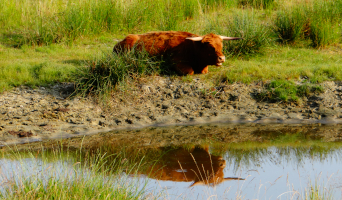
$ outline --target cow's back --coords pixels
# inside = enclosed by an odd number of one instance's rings
[[[166,52],[171,51],[176,48],[180,45],[184,45],[187,41],[186,40],[187,37],[194,37],[198,35],[186,32],[172,31],[165,31],[163,32],[153,32],[145,34],[139,35],[140,36],[139,45],[144,45],[144,47],[151,55],[162,54]]]
[[[145,49],[151,56],[158,55],[162,55],[162,54],[174,51],[178,51],[184,48],[189,48],[191,41],[185,39],[188,37],[197,37],[198,35],[186,32],[176,31],[164,31],[160,32],[150,32],[145,34],[129,35],[122,41],[115,45],[113,51],[116,52],[123,50],[130,50],[135,46],[139,51]]]

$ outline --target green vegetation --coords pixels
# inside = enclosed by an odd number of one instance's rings
[[[323,184],[317,184],[315,180],[315,183],[308,186],[310,187],[306,188],[305,189],[304,198],[302,199],[309,200],[330,200],[334,199],[333,194],[332,196],[331,191],[323,186],[321,185]]]
[[[102,177],[96,177],[90,181],[84,178],[80,178],[76,181],[64,182],[54,178],[49,179],[45,184],[42,179],[37,181],[27,180],[23,180],[20,186],[15,185],[7,191],[5,192],[10,194],[4,196],[0,195],[0,198],[5,199],[21,199],[25,200],[46,199],[62,199],[60,200],[77,199],[139,199],[139,195],[135,195],[135,194],[119,187],[113,189],[112,183],[108,182],[104,183]]]
[[[300,97],[308,96],[312,93],[317,92],[323,92],[324,90],[322,86],[320,86],[304,83],[305,84],[296,85],[294,82],[282,80],[277,80],[270,82],[266,87],[266,91],[263,92],[259,94],[258,95],[259,100],[277,101],[281,101],[286,102],[291,101],[298,102]]]
[[[138,75],[150,75],[155,74],[160,71],[159,67],[161,64],[161,62],[153,58],[149,58],[148,53],[146,52],[136,52],[133,50],[126,54],[120,55],[113,53],[105,54],[101,57],[91,62],[90,67],[81,68],[75,72],[76,81],[78,90],[85,95],[86,94],[95,92],[98,95],[104,95],[110,93],[110,89],[115,87],[119,83],[125,82],[133,78]]]
[[[223,82],[237,82],[250,83],[254,81],[280,81],[287,80],[297,82],[305,79],[305,84],[316,84],[328,80],[342,80],[341,57],[342,53],[341,46],[342,0],[330,1],[320,0],[316,1],[246,0],[191,0],[187,1],[175,0],[166,1],[134,0],[129,2],[108,0],[100,1],[93,0],[72,2],[67,0],[47,1],[31,1],[0,0],[1,5],[0,12],[0,86],[0,93],[18,85],[45,86],[59,82],[71,81],[76,83],[83,94],[92,90],[97,94],[107,94],[117,86],[137,81],[140,77],[154,75],[171,75],[165,72],[165,62],[134,53],[122,56],[110,54],[115,43],[113,39],[122,38],[129,33],[142,33],[150,31],[179,30],[203,34],[211,32],[222,35],[241,37],[245,40],[224,42],[224,52],[228,59],[222,68],[210,67],[209,75],[199,75],[216,84]],[[280,97],[284,100],[300,98],[300,95],[291,95],[289,90],[287,97]]]
[[[20,48],[9,48],[0,45],[0,92],[7,90],[14,86],[27,85],[32,87],[39,86],[46,86],[58,82],[67,82],[76,80],[70,75],[80,66],[84,66],[87,60],[97,53],[92,49],[81,48],[76,46],[71,47],[58,44],[53,44],[48,46],[33,47],[25,45]]]
[[[1,176],[6,178],[8,174],[12,174],[6,182],[1,188],[0,199],[95,199],[140,199],[145,197],[145,189],[144,185],[138,185],[130,180],[121,173],[125,171],[129,174],[135,174],[144,160],[132,160],[129,163],[122,159],[123,156],[119,154],[109,154],[105,152],[98,152],[85,151],[81,148],[72,150],[61,146],[52,149],[46,149],[42,148],[38,150],[13,151],[4,153],[1,157],[10,160],[19,161],[20,169],[24,172],[29,172],[33,170],[39,170],[43,171],[44,175],[28,173],[24,176],[13,171],[7,171]],[[24,161],[26,159],[32,159],[36,160],[38,169],[32,169],[33,166],[27,166]],[[5,164],[5,159],[2,164]]]
[[[254,81],[279,80],[291,80],[300,81],[304,78],[306,82],[317,83],[321,83],[322,81],[333,80],[342,80],[341,67],[341,58],[342,52],[339,50],[335,51],[335,48],[324,50],[307,49],[297,48],[291,48],[288,46],[281,46],[283,47],[268,48],[264,53],[268,55],[261,55],[246,59],[238,59],[240,58],[232,59],[227,61],[228,67],[224,69],[220,69],[219,73],[215,74],[211,73],[206,76],[214,77],[221,82],[225,82],[232,83],[237,82],[250,83]]]
[[[275,131],[267,134],[271,135],[261,135],[262,142],[249,141],[236,143],[229,143],[213,142],[211,146],[213,154],[218,155],[222,155],[225,153],[224,159],[227,161],[227,165],[232,165],[236,171],[242,168],[246,169],[254,167],[255,163],[259,163],[264,162],[265,156],[275,154],[277,155],[277,160],[270,161],[275,163],[279,160],[290,162],[294,162],[298,165],[303,165],[304,158],[310,158],[313,160],[318,160],[322,161],[329,158],[338,158],[342,152],[340,150],[341,146],[341,142],[324,142],[318,139],[307,137],[302,132],[281,134]],[[270,162],[269,160],[265,162]]]
[[[240,0],[238,1],[239,5],[244,6],[250,6],[256,8],[265,8],[263,9],[271,7],[274,3],[274,0]]]
[[[232,20],[229,24],[223,25],[223,27],[229,27],[226,32],[218,31],[217,30],[218,34],[229,35],[233,35],[244,38],[243,39],[235,42],[231,42],[227,43],[224,47],[224,51],[225,55],[238,57],[241,56],[247,56],[256,55],[264,52],[266,47],[270,45],[271,39],[270,35],[272,34],[265,24],[257,22],[256,16],[252,13],[241,13],[234,16]],[[222,27],[222,25],[219,26]]]
[[[341,36],[341,32],[340,34],[341,28],[336,24],[332,24],[331,22],[323,20],[319,20],[315,21],[312,21],[310,25],[310,34],[309,36],[312,42],[313,47],[319,48],[328,46],[328,45],[336,43],[340,38]]]
[[[290,13],[287,11],[279,11],[274,21],[274,25],[273,29],[274,33],[278,36],[277,41],[281,43],[294,43],[299,40],[302,35],[303,37],[303,31],[305,22],[303,19],[303,15],[305,14],[303,10],[299,8],[295,8],[294,10],[290,11]]]

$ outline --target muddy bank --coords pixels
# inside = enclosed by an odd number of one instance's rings
[[[67,148],[74,148],[97,149],[102,147],[121,148],[123,147],[128,148],[155,148],[167,146],[198,145],[218,143],[229,144],[227,143],[255,142],[269,142],[284,135],[293,135],[300,134],[300,137],[306,140],[320,140],[326,142],[342,142],[341,124],[332,126],[333,125],[309,124],[304,125],[298,124],[257,124],[253,123],[245,124],[230,124],[215,123],[207,125],[173,126],[165,127],[148,127],[140,129],[128,130],[119,130],[84,136],[80,135],[62,140],[48,139],[43,142],[32,142],[15,147],[19,150],[24,149],[38,150],[44,147],[45,149],[52,148],[57,148],[63,146]],[[2,146],[3,151],[7,149],[7,146]]]
[[[292,124],[333,124],[342,122],[341,102],[342,88],[342,82],[326,82],[322,84],[326,92],[319,94],[313,94],[309,97],[303,99],[301,104],[270,103],[257,101],[254,96],[264,90],[263,85],[255,83],[248,85],[238,83],[213,87],[198,78],[190,81],[184,81],[180,78],[152,77],[149,81],[139,85],[133,89],[115,93],[107,107],[100,107],[91,98],[85,99],[77,97],[69,98],[73,86],[69,84],[60,84],[47,88],[42,88],[33,89],[26,87],[17,88],[12,91],[0,94],[0,141],[2,145],[56,138],[64,138],[82,135],[91,135],[96,133],[129,128],[136,128],[150,126],[160,126],[209,123],[215,122],[265,124],[273,123]]]

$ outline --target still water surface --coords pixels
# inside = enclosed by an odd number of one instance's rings
[[[144,158],[148,163],[133,173],[127,171],[122,173],[121,179],[127,183],[136,185],[134,187],[143,188],[152,197],[157,197],[161,199],[306,199],[306,195],[310,195],[310,190],[316,189],[328,199],[342,199],[342,145],[336,141],[330,142],[325,142],[320,138],[304,137],[297,131],[293,133],[280,134],[278,129],[276,136],[268,131],[262,136],[263,140],[251,142],[218,142],[218,140],[207,140],[200,144],[187,143],[180,145],[167,145],[152,148],[148,146],[138,147],[143,149]],[[93,172],[89,170],[75,171],[75,164],[78,158],[71,156],[66,158],[62,157],[45,162],[38,157],[18,156],[10,159],[5,156],[0,159],[0,180],[2,189],[9,180],[21,181],[23,177],[37,176],[47,181],[50,177],[57,177],[63,179],[78,176],[90,177]],[[125,159],[136,158],[143,155],[135,155],[131,151],[125,154]],[[107,151],[115,151],[124,149],[116,144],[116,148]],[[88,147],[88,149],[101,148],[97,147]],[[258,137],[263,133],[258,132]],[[86,147],[81,151],[87,151]]]
[[[325,159],[321,159],[320,156],[304,156],[300,161],[293,159],[293,155],[289,154],[284,156],[279,154],[279,149],[274,147],[269,147],[263,155],[247,165],[235,166],[236,159],[230,163],[226,163],[222,173],[223,177],[240,177],[246,180],[236,180],[232,179],[218,183],[215,185],[209,186],[204,184],[200,185],[192,186],[195,182],[195,180],[188,182],[178,182],[178,180],[158,180],[154,177],[148,184],[152,188],[164,189],[169,199],[176,199],[181,198],[191,199],[195,197],[198,199],[207,199],[210,197],[214,199],[279,199],[305,199],[305,193],[309,194],[309,190],[311,186],[316,187],[320,187],[321,192],[326,192],[335,199],[341,199],[342,189],[342,177],[341,171],[342,161],[337,156],[341,155],[342,149],[340,149],[333,155]],[[230,158],[229,151],[223,155],[224,160]],[[287,149],[290,151],[297,151],[297,149]],[[180,171],[178,168],[174,171]]]

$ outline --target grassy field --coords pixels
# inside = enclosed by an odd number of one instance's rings
[[[199,34],[213,33],[230,36],[243,37],[242,41],[224,42],[224,53],[228,58],[222,67],[211,66],[209,75],[196,75],[216,85],[225,82],[230,83],[237,82],[250,83],[254,81],[279,81],[309,82],[315,84],[328,80],[342,80],[342,25],[342,0],[330,1],[319,0],[315,1],[293,0],[289,1],[277,0],[192,0],[188,1],[174,0],[164,1],[138,0],[126,1],[96,0],[84,0],[74,1],[64,0],[50,1],[46,0],[34,1],[0,0],[1,6],[0,11],[0,88],[0,93],[16,86],[27,85],[32,87],[45,86],[58,82],[76,82],[82,91],[87,91],[91,88],[97,93],[109,92],[118,84],[122,84],[137,77],[159,74],[171,75],[160,70],[160,63],[145,57],[135,58],[133,54],[120,59],[111,53],[112,48],[118,39],[122,39],[129,33],[142,33],[150,31],[179,30],[193,32]],[[132,60],[142,60],[138,65],[132,65]],[[92,71],[94,67],[107,68],[105,70]]]

